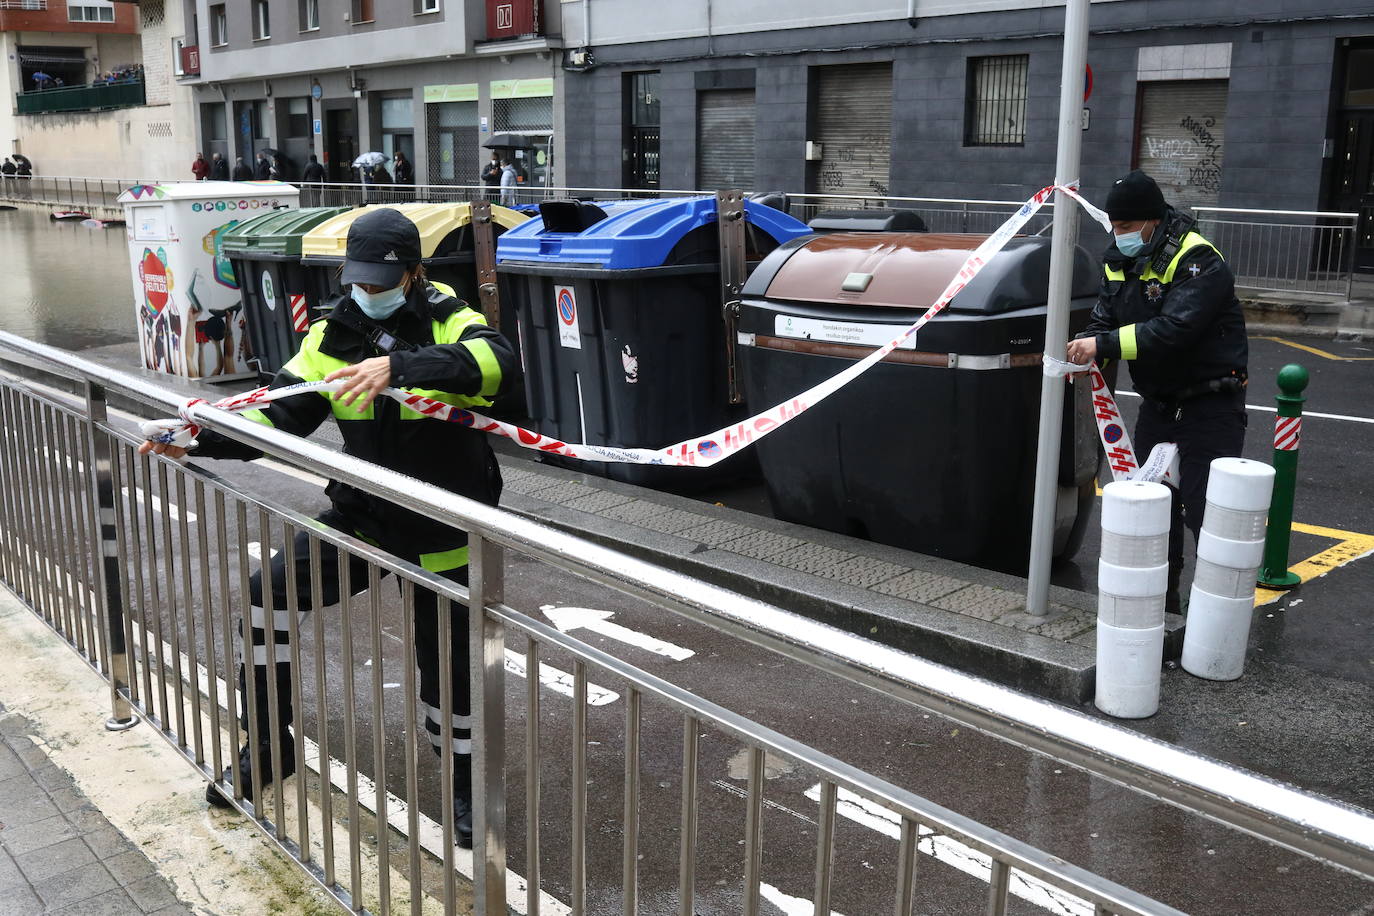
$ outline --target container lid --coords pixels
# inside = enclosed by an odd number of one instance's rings
[[[542,219],[533,219],[501,236],[496,247],[498,264],[508,261],[592,265],[606,269],[623,270],[664,266],[673,262],[674,248],[692,231],[715,224],[717,199],[712,195],[667,199],[600,201],[595,203],[607,216],[577,232],[547,232]],[[779,243],[811,233],[803,223],[773,208],[746,200],[745,221]]]
[[[120,203],[206,199],[225,200],[270,196],[279,197],[283,195],[298,196],[298,188],[286,182],[272,180],[239,182],[221,181],[198,181],[172,182],[154,185],[136,185],[122,192],[116,200]]]
[[[988,237],[981,234],[843,232],[816,236],[778,248],[754,271],[744,289],[745,295],[780,300],[855,306],[924,309],[932,304],[957,273],[970,253]],[[989,314],[1042,305],[1047,301],[1050,243],[1048,238],[1026,237],[1012,239],[952,301],[949,310]],[[1100,270],[1082,246],[1076,248],[1072,297],[1096,296],[1100,285]]]
[[[346,207],[320,207],[270,211],[235,225],[222,239],[222,250],[231,257],[252,257],[257,256],[300,257],[303,236],[319,224],[352,208]]]
[[[354,221],[368,211],[383,205],[399,211],[416,224],[420,232],[422,255],[425,259],[431,258],[453,231],[471,225],[471,207],[468,202],[458,203],[416,203],[376,205],[349,210],[323,222],[309,231],[303,238],[301,252],[303,257],[330,259],[342,261],[345,255],[348,230]],[[528,216],[502,206],[492,205],[492,219],[497,226],[508,230],[529,220]]]

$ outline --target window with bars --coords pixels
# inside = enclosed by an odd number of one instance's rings
[[[1025,142],[1025,124],[1027,99],[1028,55],[1007,55],[1003,56],[969,58],[968,65],[965,130],[965,146],[1022,146]]]
[[[658,189],[660,178],[660,87],[661,74],[657,71],[626,74],[625,99],[627,110],[624,160],[625,166],[624,180],[628,188]]]

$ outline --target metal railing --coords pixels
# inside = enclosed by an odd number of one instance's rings
[[[381,576],[401,580],[401,646],[414,645],[411,612],[426,593],[437,599],[439,671],[451,670],[453,627],[465,628],[471,662],[473,775],[477,801],[472,875],[477,913],[505,913],[508,900],[524,896],[530,914],[556,908],[541,891],[542,827],[540,763],[568,760],[572,803],[568,870],[572,913],[587,913],[589,843],[587,706],[592,677],[625,690],[622,871],[607,891],[623,888],[624,913],[635,912],[641,816],[641,716],[650,709],[681,721],[680,831],[651,838],[657,847],[678,842],[680,913],[691,914],[698,861],[742,861],[742,913],[759,912],[765,753],[778,755],[817,775],[821,806],[815,842],[816,913],[830,912],[837,796],[848,792],[896,812],[901,842],[893,895],[897,913],[911,913],[917,843],[931,832],[956,838],[986,858],[988,912],[1004,913],[1015,872],[1106,913],[1172,913],[1170,908],[803,744],[571,637],[504,604],[504,569],[509,558],[526,557],[647,602],[714,630],[1020,745],[1368,879],[1374,879],[1374,816],[926,661],[653,565],[209,407],[190,407],[191,418],[303,470],[323,474],[469,532],[470,586],[465,588],[200,470],[136,455],[137,436],[107,415],[107,398],[115,395],[156,414],[173,414],[181,403],[157,385],[0,331],[0,353],[75,386],[83,400],[38,392],[15,377],[0,378],[0,571],[6,584],[110,681],[114,725],[129,724],[136,710],[330,895],[354,911],[420,910],[422,893],[438,895],[449,913],[457,906],[451,756],[442,754],[440,798],[422,797],[419,787],[414,663],[385,640]],[[283,609],[265,601],[264,620],[285,620],[264,655],[291,661],[289,687],[267,678],[267,719],[251,714],[246,737],[254,744],[267,736],[276,773],[287,758],[316,772],[265,797],[256,772],[251,787],[217,781],[245,734],[237,719],[234,637],[249,616],[250,554],[270,558],[274,544],[283,553],[288,596]],[[698,740],[702,727],[735,737],[749,748],[743,858],[735,859],[735,835],[698,834]],[[521,786],[506,779],[506,729],[524,722],[524,820],[527,891],[512,891],[507,872],[507,801]],[[541,729],[539,672],[555,652],[572,658],[572,746],[551,749]],[[366,581],[366,599],[342,597],[337,628],[324,624],[322,579],[337,575],[343,597]],[[504,671],[521,658],[529,685],[523,711],[508,700]],[[458,701],[447,678],[441,678],[437,722],[452,722]],[[298,717],[294,732],[283,732],[277,713],[285,688]],[[387,703],[386,682],[399,668],[405,706]],[[355,648],[371,654],[370,674],[357,684]],[[404,761],[387,756],[393,729],[404,732]],[[422,851],[423,809],[430,811],[437,840]],[[260,684],[245,680],[247,709],[258,709]]]
[[[145,104],[145,81],[140,77],[135,79],[125,79],[108,83],[100,83],[83,86],[53,88],[24,92],[17,95],[17,110],[20,115],[110,109],[141,106]]]
[[[1359,213],[1312,211],[1285,211],[1208,207],[1197,207],[1198,230],[1217,246],[1234,272],[1238,288],[1263,292],[1296,293],[1349,300],[1354,276],[1355,236]]]
[[[48,0],[0,0],[0,10],[43,11],[48,10]]]
[[[14,199],[38,201],[64,208],[105,207],[118,207],[117,198],[122,192],[135,185],[155,183],[137,179],[93,178],[37,175],[25,179],[9,178],[0,183],[0,195]]]

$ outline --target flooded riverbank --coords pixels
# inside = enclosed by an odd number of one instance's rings
[[[91,230],[77,222],[55,222],[40,210],[0,210],[0,327],[30,339],[73,350],[136,340],[135,311],[124,227]]]

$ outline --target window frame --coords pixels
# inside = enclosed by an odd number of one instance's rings
[[[1029,94],[1029,53],[971,56],[967,58],[963,142],[964,148],[985,147],[1015,148],[1025,146],[1027,135],[1027,113]],[[983,124],[1013,113],[1019,115],[1010,131],[987,130]],[[989,86],[991,80],[999,80],[994,86]]]
[[[103,23],[115,23],[115,11],[113,6],[96,5],[85,3],[67,3],[67,22],[104,24]],[[93,18],[89,18],[83,13],[76,18],[72,15],[74,10],[93,11],[97,14]],[[104,18],[107,13],[109,18]]]
[[[441,0],[414,0],[414,15],[418,16],[423,15],[429,15],[441,12]]]
[[[266,41],[271,39],[270,0],[252,0],[251,12],[252,16],[253,41]]]
[[[319,0],[299,0],[298,13],[298,24],[300,32],[312,32],[320,30]],[[310,21],[310,12],[313,8],[314,18],[313,26]]]
[[[220,3],[209,6],[210,24],[210,36],[212,48],[228,46],[228,34],[227,3]]]

